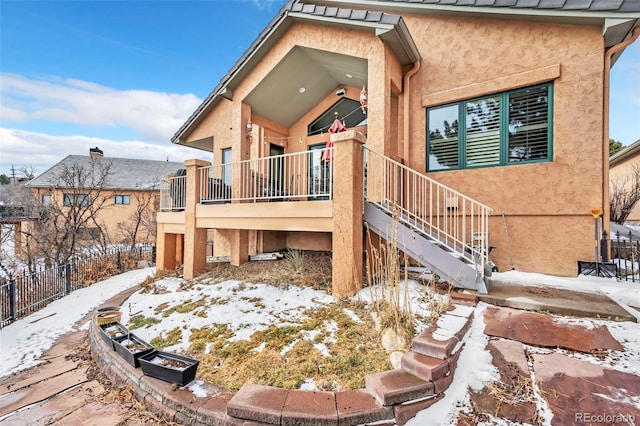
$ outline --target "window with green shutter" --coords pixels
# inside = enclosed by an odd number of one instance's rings
[[[427,109],[427,171],[436,171],[499,166],[552,160],[552,93],[553,85],[549,83]]]

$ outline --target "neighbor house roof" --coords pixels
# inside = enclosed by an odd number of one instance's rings
[[[626,147],[609,158],[609,162],[610,168],[622,162],[632,156],[640,154],[640,140],[637,141]]]
[[[174,173],[179,169],[184,167],[184,163],[178,162],[102,157],[94,157],[79,155],[69,155],[46,171],[29,182],[28,186],[37,188],[62,187],[59,177],[62,171],[76,165],[86,170],[90,170],[93,161],[95,165],[104,166],[110,165],[110,174],[106,188],[110,189],[131,190],[146,190],[159,189],[159,181],[170,173]]]
[[[431,13],[482,13],[490,16],[494,14],[510,14],[514,17],[533,16],[537,19],[564,19],[570,22],[577,20],[602,22],[605,27],[605,46],[608,47],[621,42],[630,36],[632,28],[638,25],[640,17],[640,0],[312,0],[315,4],[307,4],[294,0],[289,0],[284,5],[217,85],[174,135],[170,140],[174,143],[180,143],[180,138],[193,125],[198,123],[203,113],[212,107],[222,98],[233,98],[233,80],[241,81],[255,62],[263,57],[279,37],[288,27],[287,22],[303,19],[334,24],[373,28],[382,39],[391,45],[403,64],[420,61],[421,57],[401,16],[387,13],[387,11],[399,11],[420,8]],[[614,56],[612,64],[621,53],[619,52]],[[616,18],[625,18],[619,22]],[[378,9],[373,12],[367,9]]]

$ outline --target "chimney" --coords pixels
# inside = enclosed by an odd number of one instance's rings
[[[91,158],[98,158],[103,157],[103,151],[101,150],[97,147],[93,148],[90,148],[89,150],[89,154]]]

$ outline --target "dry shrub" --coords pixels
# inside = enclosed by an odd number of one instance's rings
[[[209,279],[213,282],[220,282],[228,280],[235,280],[247,282],[257,282],[279,286],[295,285],[317,289],[323,289],[330,292],[331,286],[331,253],[323,251],[312,251],[290,250],[286,257],[280,260],[260,261],[252,261],[238,267],[225,263],[214,263],[208,265],[208,272],[202,276]]]
[[[374,312],[382,329],[391,328],[400,336],[404,336],[408,341],[414,335],[415,323],[411,310],[407,286],[402,284],[408,280],[407,272],[408,260],[406,256],[402,256],[398,248],[397,234],[398,220],[397,214],[394,214],[394,219],[389,233],[390,237],[387,241],[381,240],[379,245],[373,244],[370,233],[367,229],[367,237],[370,249],[365,263],[366,271],[366,281],[371,290]],[[401,263],[404,267],[405,273],[401,277]]]

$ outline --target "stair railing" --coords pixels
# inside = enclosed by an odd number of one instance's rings
[[[464,258],[476,265],[478,273],[484,278],[485,266],[489,262],[488,237],[488,220],[492,212],[491,208],[396,161],[364,147],[365,169],[365,189],[364,200],[377,205],[391,214],[398,211],[399,221],[442,245],[459,257]]]

